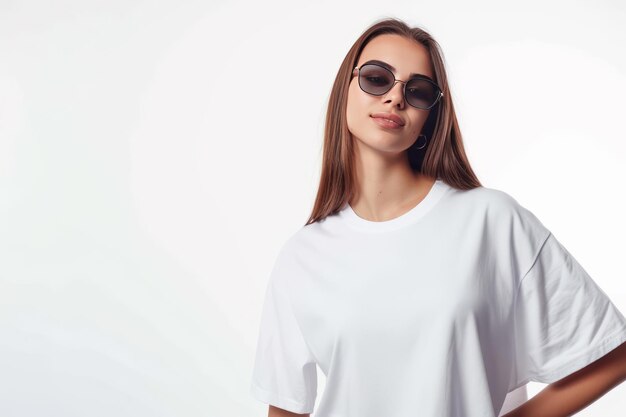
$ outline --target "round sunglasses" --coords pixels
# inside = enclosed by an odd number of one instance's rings
[[[397,80],[392,72],[388,69],[379,65],[370,63],[354,68],[358,73],[358,83],[361,90],[369,94],[379,96],[385,94],[394,86],[396,82],[400,82],[404,84],[403,93],[408,104],[419,109],[427,110],[431,108],[443,97],[443,93],[438,85],[427,78],[416,76],[407,81]]]

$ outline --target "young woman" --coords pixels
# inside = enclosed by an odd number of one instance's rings
[[[270,405],[269,416],[306,415],[313,412],[317,395],[317,366],[326,374],[326,384],[315,417],[494,417],[500,415],[506,396],[531,380],[552,385],[505,416],[557,416],[573,415],[626,378],[626,318],[545,225],[507,193],[482,186],[472,171],[464,150],[438,43],[426,32],[395,19],[386,19],[367,29],[348,52],[337,74],[328,105],[320,186],[310,220],[286,241],[275,262],[266,291],[251,387],[252,396]]]

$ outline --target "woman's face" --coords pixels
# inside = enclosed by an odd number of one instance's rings
[[[396,154],[406,150],[416,141],[431,110],[424,110],[416,108],[406,103],[403,94],[404,83],[397,82],[386,94],[378,96],[368,94],[359,88],[357,72],[353,70],[353,77],[349,86],[347,105],[347,120],[348,128],[358,145],[363,145],[381,152]],[[394,74],[397,80],[407,81],[411,73],[427,75],[434,80],[433,72],[427,50],[424,46],[414,41],[395,34],[380,35],[369,41],[362,51],[358,62],[357,67],[370,60],[376,60],[385,62],[395,69]],[[371,114],[385,112],[396,114],[403,119],[404,125],[399,128],[391,128],[383,126],[377,123]]]

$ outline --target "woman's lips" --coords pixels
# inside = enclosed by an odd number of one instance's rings
[[[405,122],[402,117],[397,114],[389,112],[378,112],[370,115],[371,117],[387,119],[397,123],[398,124],[404,126]]]
[[[388,119],[387,119],[380,117],[374,117],[372,116],[373,121],[382,127],[394,129],[401,129],[402,125]]]

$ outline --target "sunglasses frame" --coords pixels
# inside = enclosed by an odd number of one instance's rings
[[[403,83],[404,85],[402,90],[403,92],[403,99],[410,105],[415,108],[426,110],[433,108],[439,101],[444,95],[440,87],[435,83],[429,79],[424,77],[419,76],[415,76],[407,81],[398,80],[393,73],[389,69],[377,64],[373,63],[367,63],[353,69],[353,75],[355,70],[357,71],[357,79],[359,87],[363,92],[376,96],[381,96],[387,93],[394,87],[397,82]],[[362,88],[361,83],[361,75],[360,70],[365,66],[375,66],[382,69],[391,74],[394,79],[394,81],[388,90],[380,94],[374,94],[367,91]],[[406,99],[406,91],[407,83],[414,79],[418,79],[426,81],[433,85],[437,89],[438,93],[437,97],[434,101],[429,107],[425,108],[416,106],[410,103]]]

